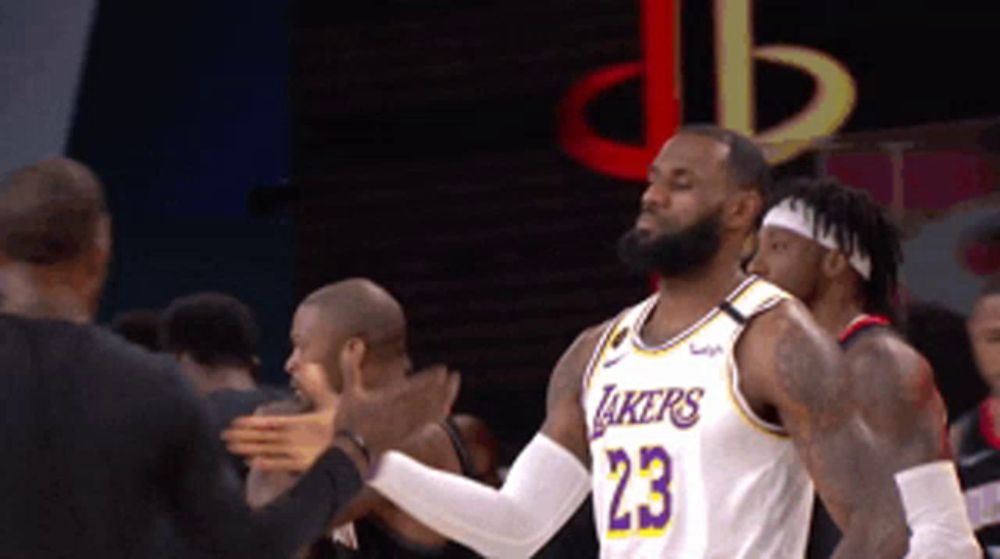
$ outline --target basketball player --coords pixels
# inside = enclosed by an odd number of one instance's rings
[[[406,341],[406,325],[403,309],[391,294],[370,280],[350,279],[329,285],[314,292],[303,301],[294,315],[291,334],[293,349],[286,366],[304,408],[333,415],[343,385],[337,357],[345,344],[358,343],[363,353],[360,378],[365,386],[372,388],[384,387],[399,382],[410,367]],[[367,488],[345,512],[334,521],[332,535],[314,546],[311,557],[332,557],[331,540],[339,549],[338,556],[373,558],[439,557],[444,558],[473,557],[472,553],[424,527],[372,490]],[[492,437],[480,420],[467,416],[458,416],[425,426],[405,446],[405,453],[431,466],[488,482],[495,479],[496,450]],[[252,505],[261,506],[270,502],[287,488],[298,476],[252,469],[248,481],[248,498]],[[280,455],[281,449],[274,444],[245,445],[239,429],[227,434],[232,450],[241,451],[253,448],[258,455]],[[274,407],[268,413],[293,412],[286,402]]]
[[[0,468],[0,557],[41,559],[75,557],[149,557],[157,515],[167,512],[197,547],[219,557],[285,557],[320,534],[330,519],[362,489],[359,472],[368,470],[366,452],[393,445],[418,425],[441,418],[455,392],[457,379],[440,370],[411,377],[392,392],[363,390],[349,374],[345,379],[345,399],[337,410],[338,435],[328,435],[322,455],[285,498],[252,515],[223,463],[203,405],[169,358],[156,357],[92,324],[110,256],[110,223],[100,182],[85,165],[58,158],[22,168],[0,180],[0,447],[5,452]]]
[[[836,557],[900,557],[906,549],[905,535],[885,511],[892,508],[891,491],[871,450],[879,434],[856,413],[853,380],[842,354],[801,303],[767,281],[745,275],[740,267],[745,241],[758,222],[770,173],[759,149],[745,137],[712,126],[686,127],[665,144],[650,167],[650,180],[636,225],[619,242],[623,260],[639,271],[660,273],[659,293],[582,333],[557,363],[550,382],[547,417],[539,433],[519,455],[500,491],[426,466],[398,452],[384,453],[369,484],[433,529],[490,557],[527,557],[545,544],[592,490],[602,557],[706,557],[719,558],[802,557],[805,547],[814,486],[844,531]]]
[[[960,471],[971,522],[979,540],[986,549],[989,557],[1000,557],[1000,274],[989,280],[981,292],[968,323],[968,329],[980,375],[990,388],[990,395],[974,409],[962,415],[952,428],[952,442]]]
[[[258,350],[259,330],[253,311],[244,303],[232,296],[221,293],[204,292],[183,296],[172,301],[163,312],[161,324],[161,339],[165,351],[175,356],[182,370],[189,378],[197,390],[204,395],[223,390],[249,391],[256,388],[256,371],[259,365]]]
[[[855,381],[853,399],[868,424],[878,431],[881,443],[874,448],[884,481],[879,487],[891,487],[893,474],[928,462],[943,471],[943,482],[950,482],[937,494],[941,508],[950,503],[957,517],[964,515],[945,436],[946,412],[929,365],[890,325],[891,300],[896,290],[897,271],[902,258],[897,230],[866,192],[841,185],[835,178],[810,179],[802,178],[789,181],[779,187],[780,196],[764,217],[757,252],[748,269],[792,293],[808,306],[817,323],[840,343]],[[840,534],[818,503],[808,557],[830,557]],[[895,531],[905,532],[903,506],[893,492],[885,496],[885,515],[897,519]],[[956,542],[968,537],[968,532],[957,532]]]
[[[150,309],[135,309],[116,314],[110,325],[111,330],[126,340],[152,352],[158,352],[161,348],[159,333],[160,325],[160,313]]]

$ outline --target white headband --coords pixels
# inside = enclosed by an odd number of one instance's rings
[[[830,227],[820,233],[816,227],[816,211],[803,201],[798,199],[786,198],[770,210],[766,215],[763,221],[763,226],[770,226],[779,227],[790,231],[800,236],[814,241],[826,248],[839,251],[847,256],[852,267],[866,280],[870,279],[872,268],[871,259],[859,252],[857,239],[855,239],[853,251],[849,252],[846,247],[841,247],[837,240],[837,228]]]

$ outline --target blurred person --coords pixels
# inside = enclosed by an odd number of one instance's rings
[[[865,191],[841,185],[835,178],[805,179],[788,180],[777,189],[779,198],[764,217],[757,250],[748,270],[774,282],[805,302],[820,326],[837,339],[846,356],[849,367],[859,380],[852,396],[866,419],[880,434],[877,463],[883,467],[879,477],[891,483],[894,473],[926,463],[937,463],[951,478],[951,487],[946,496],[955,507],[961,502],[946,440],[946,410],[934,382],[934,375],[927,361],[891,327],[892,301],[896,291],[898,269],[902,259],[898,231]],[[830,557],[840,539],[840,533],[821,502],[816,505],[807,557]],[[904,519],[903,504],[896,498],[888,499],[884,514]]]
[[[253,311],[243,302],[227,294],[207,292],[188,295],[173,300],[163,312],[160,335],[163,349],[177,358],[181,369],[191,380],[198,391],[205,395],[220,390],[248,390],[256,388],[256,371],[259,366],[258,350],[259,330]]]
[[[906,302],[904,330],[907,340],[922,355],[928,360],[935,374],[935,380],[948,411],[949,422],[953,423],[962,415],[974,408],[985,398],[989,391],[978,372],[968,331],[968,317],[936,301],[912,300]]]
[[[961,474],[970,519],[978,537],[990,557],[1000,557],[1000,274],[989,280],[983,288],[968,322],[968,332],[972,342],[979,373],[990,389],[990,394],[978,407],[962,415],[951,428],[951,439]]]
[[[893,434],[890,426],[868,423],[854,402],[856,376],[832,340],[799,301],[767,281],[745,275],[741,267],[747,236],[756,229],[768,190],[769,170],[760,150],[747,137],[713,126],[686,126],[668,140],[650,166],[650,183],[642,197],[639,218],[618,244],[622,260],[639,273],[659,273],[659,292],[606,322],[583,332],[556,364],[549,385],[547,417],[538,434],[518,456],[500,490],[424,465],[395,450],[381,455],[369,484],[427,526],[488,556],[528,557],[544,545],[592,491],[601,557],[792,557],[804,554],[815,486],[844,532],[835,557],[898,557],[907,552],[907,526],[899,513],[898,490],[912,513],[910,557],[974,557],[979,549],[938,530],[938,486],[954,482],[954,472],[923,468],[917,455],[894,482],[877,460],[874,443]]]
[[[375,389],[400,382],[411,365],[407,349],[406,323],[402,307],[385,289],[367,279],[350,279],[324,286],[307,297],[295,311],[290,336],[294,347],[285,365],[297,395],[297,401],[275,403],[260,410],[259,415],[285,415],[309,411],[333,417],[343,386],[343,375],[336,357],[345,345],[357,344],[362,354],[359,378],[364,386]],[[428,529],[370,489],[366,489],[358,499],[332,523],[334,529],[309,550],[309,557],[403,558],[410,557],[473,557],[472,553]],[[473,417],[459,415],[424,426],[404,447],[404,452],[426,464],[496,485],[497,450],[492,435],[481,421]],[[295,481],[297,475],[252,469],[248,478],[247,497],[252,506],[259,507],[269,503]],[[283,448],[256,446],[257,455],[280,454]],[[240,446],[239,438],[229,437],[231,446]]]
[[[216,425],[220,431],[237,417],[249,414],[265,403],[289,397],[290,392],[282,388],[258,384],[259,352],[259,328],[253,310],[237,298],[224,293],[202,292],[179,297],[170,303],[162,315],[160,337],[164,351],[175,356],[183,373],[187,375],[199,392],[206,396]]]
[[[150,309],[136,309],[119,313],[113,318],[110,326],[111,330],[128,341],[146,349],[151,352],[159,352],[161,348],[159,337],[160,323],[160,313]]]
[[[156,519],[166,511],[195,546],[218,557],[283,558],[319,535],[331,518],[361,491],[361,474],[370,468],[368,455],[394,445],[413,430],[411,425],[441,418],[457,391],[457,378],[441,368],[411,377],[392,392],[362,390],[348,374],[337,416],[338,432],[328,423],[316,439],[320,457],[284,498],[255,513],[247,507],[231,472],[223,467],[217,438],[209,428],[204,406],[169,358],[149,354],[92,324],[111,254],[111,229],[101,184],[89,168],[69,159],[52,159],[21,168],[0,179],[0,442],[5,454],[0,469],[0,557],[42,559],[72,557],[118,558],[148,556],[154,543]]]

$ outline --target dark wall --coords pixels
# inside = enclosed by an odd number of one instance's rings
[[[616,262],[613,243],[633,218],[642,186],[600,177],[565,157],[557,144],[556,107],[569,86],[587,72],[611,64],[640,59],[639,3],[601,0],[502,2],[372,0],[361,4],[300,0],[292,4],[291,61],[293,181],[298,197],[295,259],[300,293],[332,280],[356,274],[371,276],[398,294],[411,315],[414,352],[419,361],[443,360],[465,372],[461,408],[484,416],[502,435],[509,451],[524,443],[542,419],[546,379],[552,364],[579,331],[608,317],[646,292],[645,280],[626,277]],[[758,43],[794,43],[821,48],[844,61],[859,81],[859,103],[848,129],[858,130],[999,113],[998,95],[965,66],[982,63],[1000,26],[998,7],[967,7],[961,2],[943,10],[933,2],[810,2],[759,0],[754,15]],[[682,22],[684,113],[687,122],[714,119],[711,2],[684,2]],[[757,65],[759,124],[769,126],[800,110],[811,94],[811,82],[790,70]],[[627,142],[642,138],[642,111],[638,81],[605,93],[590,108],[589,118],[602,135]]]
[[[156,0],[137,2],[106,0],[100,3],[87,57],[68,153],[93,166],[107,183],[116,231],[115,263],[101,313],[104,321],[118,311],[139,307],[161,307],[177,295],[207,289],[227,291],[245,300],[258,312],[264,335],[264,376],[281,382],[288,320],[293,306],[290,220],[279,213],[255,214],[247,201],[256,188],[279,184],[288,176],[287,5],[279,0],[200,2],[192,0]]]

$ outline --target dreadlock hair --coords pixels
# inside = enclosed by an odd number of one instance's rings
[[[897,289],[898,269],[902,262],[902,254],[899,229],[889,220],[883,209],[874,202],[868,192],[842,184],[834,177],[809,178],[797,177],[781,182],[774,190],[768,206],[772,206],[791,197],[793,206],[801,202],[814,210],[816,217],[815,225],[817,235],[825,234],[832,231],[842,252],[849,255],[856,250],[871,259],[872,269],[870,278],[862,282],[865,311],[890,315],[893,309],[892,301]]]

